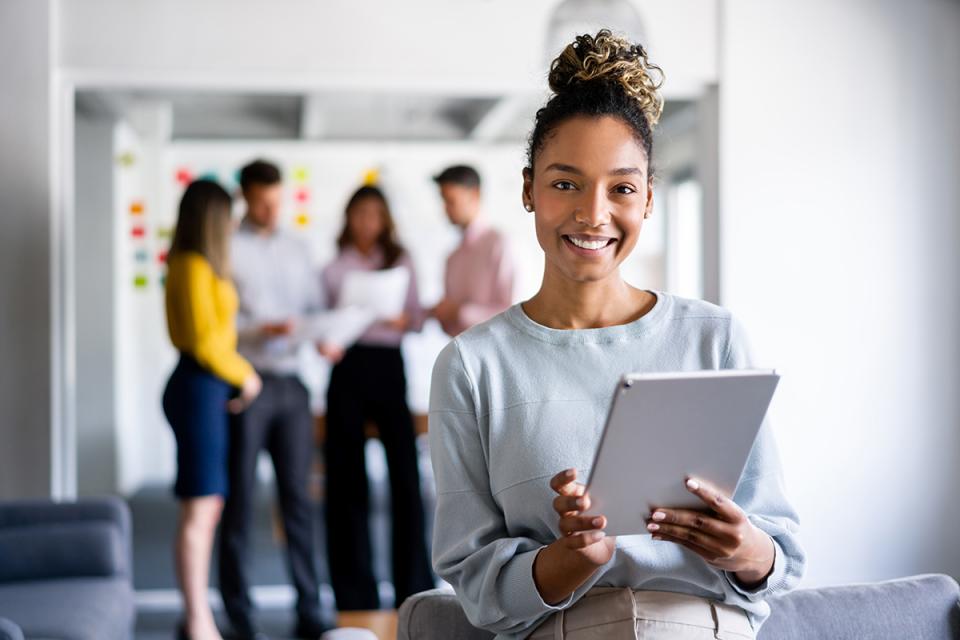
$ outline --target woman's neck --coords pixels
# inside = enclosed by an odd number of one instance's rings
[[[522,305],[524,312],[538,324],[555,329],[584,329],[610,327],[629,323],[643,316],[652,309],[656,301],[656,295],[632,287],[621,278],[618,271],[602,281],[577,282],[552,273],[548,267],[545,271],[540,291]]]

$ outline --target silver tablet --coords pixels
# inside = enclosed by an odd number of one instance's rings
[[[592,502],[589,514],[601,514],[607,517],[606,535],[646,534],[646,522],[654,508],[663,507],[703,509],[705,505],[685,489],[684,480],[688,475],[708,481],[732,497],[780,377],[774,370],[721,370],[692,372],[625,375],[618,384],[587,483]]]

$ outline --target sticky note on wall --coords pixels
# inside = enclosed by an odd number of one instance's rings
[[[137,225],[131,228],[131,234],[133,238],[144,238],[146,234],[146,230],[144,226]]]
[[[294,181],[298,183],[305,183],[309,178],[309,170],[304,166],[298,166],[294,167],[291,173]]]
[[[147,287],[148,283],[148,279],[146,275],[142,274],[137,274],[134,278],[134,287],[137,289],[143,289]]]

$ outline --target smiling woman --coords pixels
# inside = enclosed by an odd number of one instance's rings
[[[540,289],[531,299],[458,336],[438,357],[431,386],[430,437],[437,489],[434,560],[437,573],[453,585],[470,622],[507,638],[566,638],[570,629],[591,629],[607,638],[753,638],[770,611],[766,598],[797,585],[805,563],[797,538],[797,517],[782,489],[778,457],[769,426],[762,427],[734,496],[723,495],[702,479],[675,478],[703,503],[703,510],[657,509],[648,523],[647,536],[606,537],[604,516],[584,516],[591,498],[577,478],[589,472],[611,392],[622,373],[750,368],[744,335],[727,311],[712,304],[630,286],[619,273],[652,211],[652,129],[660,116],[659,73],[642,47],[604,31],[579,37],[553,62],[549,79],[554,95],[536,115],[521,198],[532,215],[546,264]]]

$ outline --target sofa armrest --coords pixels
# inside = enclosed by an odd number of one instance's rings
[[[861,638],[884,639],[916,638],[933,639],[960,638],[960,587],[954,579],[944,575],[931,574],[874,583],[799,590],[770,599],[772,613],[758,634],[759,640],[798,640],[813,638],[857,639]]]
[[[24,636],[19,626],[6,618],[0,617],[0,640],[24,640]]]
[[[492,640],[495,634],[473,627],[468,621],[454,593],[448,589],[434,589],[410,596],[401,605],[398,616],[398,640],[446,640],[450,638],[461,640]]]
[[[49,501],[18,501],[0,504],[0,555],[6,559],[0,566],[0,582],[71,577],[131,576],[130,514],[126,504],[116,498],[101,498],[69,503],[56,503]]]

